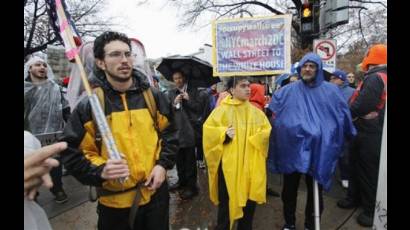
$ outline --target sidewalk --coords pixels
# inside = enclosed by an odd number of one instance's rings
[[[50,222],[53,228],[57,230],[87,230],[96,229],[97,222],[96,203],[87,202],[88,188],[79,184],[75,179],[67,175],[64,179],[64,186],[70,199],[66,204],[60,205],[54,203],[52,195],[47,191],[41,191],[43,197],[38,201],[42,204],[50,218]],[[198,170],[198,180],[201,194],[190,201],[181,201],[177,193],[171,193],[170,206],[170,230],[188,229],[193,230],[204,229],[213,229],[216,220],[217,208],[210,203],[208,193],[207,175],[205,170]],[[369,230],[372,228],[363,228],[358,225],[355,219],[361,210],[344,210],[337,207],[336,202],[344,196],[344,191],[338,183],[335,183],[331,191],[324,194],[324,203],[325,209],[322,216],[321,225],[321,230],[333,230],[337,229],[344,230]],[[280,197],[269,197],[268,195],[266,204],[257,206],[254,221],[254,230],[280,230],[283,224],[282,209],[282,203]],[[306,196],[304,181],[301,181],[298,199],[297,214],[297,229],[303,230],[304,208]],[[269,175],[269,181],[270,187],[277,191],[281,191],[281,178],[277,175]],[[175,172],[170,171],[170,180],[175,180]],[[343,227],[337,228],[344,223]]]

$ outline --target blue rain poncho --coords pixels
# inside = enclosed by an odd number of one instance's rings
[[[60,87],[57,83],[54,82],[54,76],[49,65],[47,65],[47,79],[40,83],[34,83],[30,80],[29,71],[30,66],[38,62],[46,62],[39,57],[33,57],[25,64],[24,73],[24,115],[25,129],[29,130],[33,135],[39,134],[56,132],[62,130],[64,124],[63,115],[63,109],[67,107],[68,105],[67,101],[63,98]]]
[[[301,60],[297,69],[299,77],[301,77],[301,67],[308,61],[316,63],[318,67],[315,81],[312,85],[308,85],[303,81],[298,81],[292,84],[287,85],[273,95],[269,108],[275,115],[270,146],[273,148],[270,152],[270,159],[271,165],[268,161],[268,166],[271,172],[289,174],[289,173],[298,172],[311,175],[316,180],[323,186],[325,190],[329,190],[331,185],[331,179],[333,174],[339,157],[342,152],[345,137],[349,138],[357,134],[353,125],[349,109],[340,89],[335,85],[325,81],[320,57],[313,53],[309,53]]]

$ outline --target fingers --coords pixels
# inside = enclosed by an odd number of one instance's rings
[[[31,190],[28,194],[28,196],[27,196],[29,200],[34,200],[37,193],[37,189],[35,189]]]
[[[145,184],[148,188],[150,190],[155,190],[159,188],[165,179],[166,174],[166,170],[161,166],[160,165],[156,165],[153,169],[150,175]]]
[[[44,181],[40,178],[42,177],[36,177],[34,178],[33,178],[29,180],[25,180],[24,183],[24,191],[27,193],[31,190],[40,186],[43,182]]]
[[[152,182],[153,177],[153,173],[151,173],[150,176],[149,176],[144,184],[144,186],[148,187],[149,190],[152,190],[152,186],[153,180]]]
[[[47,146],[43,147],[37,150],[33,151],[34,152],[26,157],[25,156],[24,163],[25,167],[28,166],[34,165],[44,161],[46,159],[62,151],[67,148],[67,143],[65,142],[60,142]]]
[[[115,160],[117,159],[109,159],[106,164],[101,175],[103,179],[108,179],[108,180],[128,177],[129,175],[129,169],[127,164],[125,160],[123,159]]]
[[[231,138],[233,138],[235,134],[235,129],[231,126],[229,126],[226,132],[227,135]]]
[[[164,180],[162,180],[157,176],[155,176],[151,178],[151,182],[147,184],[146,182],[146,185],[149,191],[150,190],[154,190],[158,189],[161,185],[163,181]]]
[[[46,173],[48,174],[43,175],[42,178],[43,182],[43,186],[47,187],[48,188],[52,188],[53,186],[52,180],[50,176],[50,174]]]
[[[37,165],[39,166],[27,168],[24,172],[24,182],[26,183],[31,181],[37,179],[42,180],[39,178],[50,171],[50,168],[47,166],[41,165]]]
[[[45,160],[43,165],[50,168],[51,170],[51,168],[59,166],[59,164],[58,160],[51,158],[49,158]]]

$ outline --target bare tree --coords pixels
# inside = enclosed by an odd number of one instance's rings
[[[169,0],[168,4],[177,7],[183,13],[180,27],[203,27],[211,23],[211,19],[225,18],[242,16],[245,11],[249,16],[272,14],[276,15],[285,14],[293,14],[292,27],[292,41],[294,49],[301,49],[301,37],[299,31],[299,23],[297,19],[302,4],[302,0],[261,0],[257,1],[247,0]],[[375,1],[351,0],[349,4],[349,24],[339,26],[327,32],[326,37],[337,39],[339,51],[346,52],[350,44],[364,41],[365,45],[376,41],[381,42],[386,42],[387,38],[387,0]],[[297,58],[301,55],[309,50],[309,47],[302,52],[299,51],[292,55],[293,58]]]
[[[24,0],[24,57],[36,52],[45,50],[47,46],[52,44],[57,45],[61,44],[50,23],[49,15],[47,13],[48,6],[44,0]],[[103,17],[100,13],[103,9],[104,0],[67,0],[66,3],[68,7],[67,10],[71,16],[80,36],[83,37],[94,37],[113,26],[112,18]]]
[[[358,44],[363,45],[363,49],[367,49],[370,44],[377,43],[387,43],[387,10],[386,5],[381,2],[359,1],[355,0],[350,2],[349,17],[349,23],[345,25],[337,27],[327,32],[326,36],[330,38],[334,38],[338,40],[338,51],[342,53],[349,52],[352,46]]]

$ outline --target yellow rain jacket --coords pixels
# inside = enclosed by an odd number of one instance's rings
[[[225,178],[229,199],[230,229],[233,226],[234,220],[244,217],[242,208],[246,206],[247,200],[252,200],[260,204],[266,202],[266,162],[271,126],[265,114],[247,101],[241,101],[228,96],[222,101],[221,106],[217,107],[210,115],[203,126],[203,143],[204,153],[208,167],[209,185],[210,200],[216,205],[219,205],[218,190],[218,168],[222,161],[222,169]],[[224,145],[226,131],[231,124],[235,129],[235,137],[229,142]]]
[[[123,191],[135,187],[137,183],[145,181],[155,165],[160,165],[167,169],[171,169],[174,164],[178,146],[177,131],[173,123],[173,117],[171,113],[171,107],[165,96],[157,90],[151,87],[152,92],[158,109],[157,116],[160,133],[161,143],[154,127],[154,123],[141,92],[150,86],[134,71],[134,86],[122,94],[114,90],[104,78],[101,86],[104,92],[105,112],[108,124],[111,128],[114,139],[119,151],[124,155],[130,170],[130,177],[122,184],[115,180],[105,180],[101,178],[102,171],[109,156],[105,145],[98,146],[95,135],[96,133],[91,113],[91,106],[88,98],[84,98],[77,106],[64,130],[62,140],[68,142],[68,147],[61,155],[65,166],[70,173],[83,184],[101,187],[110,191]],[[114,208],[130,208],[136,194],[135,189],[117,194],[99,197],[99,202],[106,206]],[[142,186],[141,191],[142,196],[139,205],[147,204],[154,192]]]

